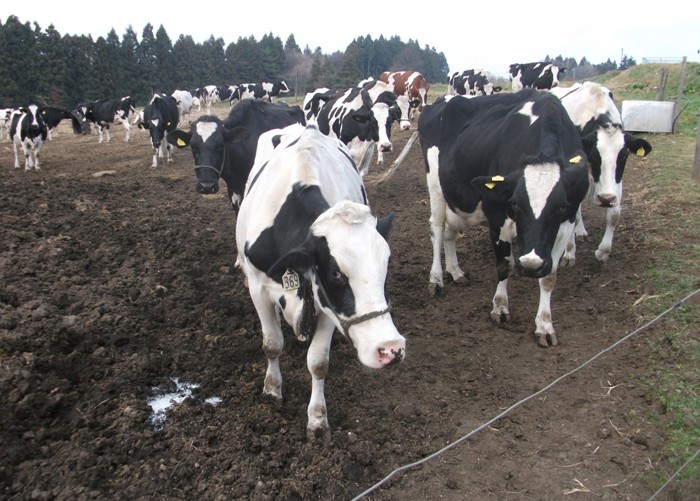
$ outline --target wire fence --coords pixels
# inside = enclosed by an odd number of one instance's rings
[[[357,501],[372,493],[392,478],[397,474],[421,465],[443,454],[499,420],[521,406],[544,393],[565,379],[574,374],[626,341],[647,329],[697,294],[700,294],[700,289],[698,289],[679,300],[666,310],[644,325],[633,331],[598,353],[576,368],[559,377],[538,391],[528,396],[514,404],[501,413],[450,444],[418,461],[397,468],[379,482],[352,499],[352,501]],[[668,480],[648,501],[651,501],[671,483],[685,467],[700,455],[700,449],[696,454],[677,470]]]

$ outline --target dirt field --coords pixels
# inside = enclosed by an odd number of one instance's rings
[[[643,323],[634,303],[649,289],[639,278],[652,256],[639,236],[645,223],[641,206],[647,183],[643,159],[631,158],[626,173],[626,196],[610,262],[601,267],[592,254],[603,233],[603,211],[585,206],[584,213],[591,240],[579,243],[576,267],[561,270],[551,303],[560,346],[546,350],[537,346],[532,333],[538,297],[536,280],[514,277],[510,282],[512,324],[506,329],[495,328],[488,317],[496,282],[494,258],[484,229],[473,230],[458,242],[460,261],[472,280],[468,287],[449,283],[440,297],[428,296],[428,277],[431,260],[428,196],[418,142],[394,179],[379,188],[367,189],[374,214],[396,213],[389,281],[393,320],[408,342],[405,362],[378,372],[361,367],[349,343],[336,333],[326,393],[333,442],[328,446],[305,441],[306,407],[311,392],[304,345],[289,335],[282,360],[285,400],[280,406],[262,396],[265,362],[257,318],[240,273],[235,267],[234,216],[224,196],[197,196],[190,150],[176,152],[175,164],[151,170],[151,152],[146,133],[136,130],[127,144],[121,125],[114,128],[111,143],[99,145],[96,135],[77,137],[63,123],[43,151],[41,173],[14,169],[10,142],[0,142],[0,399],[0,498],[11,500],[193,500],[319,500],[355,498],[397,468],[422,459],[453,442],[576,367]],[[653,469],[666,479],[672,472],[664,457],[663,425],[647,418],[662,411],[642,379],[649,355],[645,339],[663,336],[664,324],[657,324],[455,447],[420,466],[400,472],[368,496],[375,500],[646,499],[657,489],[648,479]],[[192,397],[169,410],[163,430],[154,430],[148,399],[175,388],[173,379],[198,385]],[[393,130],[398,152],[411,133]],[[677,499],[673,485],[660,499]],[[216,405],[204,401],[215,396],[222,400]],[[99,171],[116,171],[96,178]]]

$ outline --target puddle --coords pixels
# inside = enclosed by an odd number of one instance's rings
[[[147,400],[147,404],[151,407],[152,411],[149,421],[155,432],[163,431],[166,421],[167,411],[173,406],[182,402],[186,399],[192,397],[192,391],[200,386],[198,383],[180,382],[179,378],[170,378],[173,382],[175,386],[175,391],[170,391],[164,394],[162,389],[154,386],[153,390],[157,395]],[[209,397],[204,400],[204,404],[216,406],[222,402],[221,397]]]

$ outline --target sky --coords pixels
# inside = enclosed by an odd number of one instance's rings
[[[111,5],[81,1],[34,0],[25,2],[4,1],[0,7],[0,19],[4,25],[9,15],[16,15],[21,22],[37,22],[44,31],[51,23],[61,35],[92,35],[93,39],[105,37],[113,27],[120,39],[130,25],[140,40],[144,26],[150,22],[156,31],[162,24],[173,43],[182,34],[191,36],[198,44],[212,37],[224,39],[225,46],[242,38],[253,36],[258,40],[270,33],[285,42],[291,33],[301,48],[320,49],[326,54],[342,51],[356,38],[369,35],[373,39],[397,36],[403,41],[413,40],[444,54],[451,72],[480,67],[495,76],[507,76],[510,64],[540,61],[547,57],[584,58],[594,65],[609,60],[619,62],[623,54],[641,64],[644,58],[686,58],[691,62],[700,62],[700,9],[692,7],[684,0],[668,0],[662,3],[589,0],[583,3],[573,4],[503,0],[494,4],[479,3],[485,12],[476,7],[464,7],[457,11],[446,8],[448,2],[437,2],[434,7],[413,2],[410,8],[406,2],[356,3],[370,8],[353,7],[347,2],[287,2],[268,0],[255,9],[249,3],[232,1],[203,4],[186,13],[179,5],[198,5],[191,2],[177,3],[178,7],[167,7],[164,2],[122,0]]]

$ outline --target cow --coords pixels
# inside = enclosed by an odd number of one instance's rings
[[[535,322],[535,336],[539,345],[545,347],[558,344],[552,321],[550,298],[555,284],[558,265],[566,247],[573,238],[576,214],[588,188],[587,162],[578,130],[557,98],[549,93],[527,89],[517,93],[505,93],[488,96],[442,98],[424,110],[419,119],[418,130],[426,166],[431,209],[430,221],[433,250],[433,261],[430,273],[430,292],[434,295],[444,285],[440,251],[443,243],[447,270],[455,282],[467,282],[457,260],[456,237],[460,231],[477,224],[487,223],[496,260],[498,281],[490,317],[497,324],[506,323],[510,318],[507,290],[508,277],[512,267],[522,276],[539,278],[540,300]],[[512,244],[516,237],[520,256],[514,260]]]
[[[29,171],[33,167],[36,171],[40,171],[39,156],[43,142],[47,139],[48,130],[39,112],[37,104],[19,108],[13,111],[10,116],[10,138],[13,144],[15,159],[15,168],[20,168],[18,150],[21,146],[25,159],[25,171]]]
[[[533,88],[539,90],[548,90],[559,85],[559,76],[564,76],[565,70],[552,63],[542,62],[533,62],[531,63],[515,63],[510,65],[509,70],[509,76],[512,92],[517,92],[525,88]]]
[[[221,100],[219,96],[219,88],[215,85],[208,85],[201,89],[198,89],[198,93],[196,97],[200,100],[202,106],[204,105],[206,114],[209,115],[211,114],[211,106]],[[201,112],[201,105],[200,108]]]
[[[233,106],[236,102],[240,100],[241,91],[237,85],[222,85],[217,88],[219,100],[223,102],[228,101],[230,106]]]
[[[326,99],[326,95],[318,92],[312,100],[326,101],[322,104],[312,104],[313,109],[318,109],[317,118],[311,123],[316,123],[321,132],[339,140],[349,147],[353,161],[358,165],[363,176],[367,174],[373,153],[372,148],[375,143],[379,143],[379,150],[391,151],[391,144],[384,126],[379,126],[378,117],[382,120],[389,119],[389,106],[385,103],[379,103],[375,105],[369,91],[363,88],[353,87]],[[377,114],[373,113],[376,105]]]
[[[47,137],[50,142],[52,139],[52,130],[56,128],[64,118],[70,120],[74,133],[78,134],[82,134],[87,132],[86,128],[82,122],[77,117],[75,113],[67,109],[48,106],[39,106],[38,110],[47,128]]]
[[[380,75],[379,79],[389,85],[398,98],[398,104],[401,110],[401,121],[400,125],[402,130],[410,130],[410,121],[414,120],[415,110],[421,111],[427,103],[428,97],[428,93],[430,86],[419,72],[413,71],[385,71]]]
[[[102,99],[78,105],[74,113],[83,124],[94,123],[98,130],[99,134],[99,143],[103,143],[103,129],[107,137],[107,142],[111,141],[110,132],[110,124],[121,122],[126,131],[125,138],[126,143],[130,140],[131,128],[135,113],[135,102],[133,98],[128,96],[118,99]]]
[[[263,349],[268,362],[262,393],[282,400],[282,378],[279,361],[284,344],[280,316],[290,325],[299,340],[310,340],[306,359],[311,378],[311,395],[307,410],[307,440],[313,441],[321,437],[327,443],[331,439],[324,392],[324,381],[328,372],[331,341],[335,328],[350,341],[360,362],[366,367],[380,369],[400,362],[406,354],[406,341],[393,323],[385,288],[390,254],[387,238],[393,221],[393,214],[379,220],[371,213],[361,177],[342,142],[323,134],[314,126],[293,125],[284,129],[270,131],[260,136],[259,154],[251,172],[236,223],[236,243],[241,267],[247,280],[247,285],[262,326]]]
[[[195,98],[191,92],[187,90],[176,90],[171,94],[176,101],[178,110],[178,124],[183,124],[185,115],[187,115],[189,125],[191,122],[191,110],[194,103]]]
[[[469,70],[457,71],[450,74],[448,80],[448,95],[465,95],[470,96],[489,95],[502,91],[502,86],[494,86],[489,80],[485,72],[480,69],[467,69]]]
[[[0,108],[0,140],[4,139],[6,135],[9,139],[9,131],[10,117],[14,109],[12,108]]]
[[[299,106],[278,105],[259,100],[243,100],[232,107],[227,118],[223,120],[211,115],[204,115],[192,123],[189,132],[177,129],[167,134],[167,141],[180,149],[191,146],[197,179],[196,191],[201,194],[212,194],[218,192],[220,178],[226,182],[229,199],[236,214],[243,194],[246,181],[256,156],[257,140],[262,133],[271,129],[282,128],[295,123],[304,123],[303,113]]]
[[[153,150],[152,168],[157,168],[158,164],[158,158],[163,158],[163,144],[164,140],[167,153],[167,163],[173,163],[172,146],[169,142],[165,141],[166,134],[175,130],[178,124],[180,116],[180,111],[178,106],[178,102],[174,96],[163,94],[155,94],[147,106],[143,109],[143,119],[138,127],[148,129]]]
[[[288,93],[292,90],[288,86],[284,80],[279,82],[246,83],[239,85],[240,93],[239,99],[252,99],[250,98],[267,100],[269,102],[273,102],[273,99],[283,93]]]
[[[607,261],[611,252],[614,232],[620,216],[622,196],[622,178],[628,156],[631,151],[639,156],[647,156],[653,148],[650,143],[625,131],[619,111],[614,102],[610,90],[595,82],[584,82],[567,88],[563,87],[552,88],[550,92],[559,97],[573,122],[577,127],[581,135],[589,162],[590,187],[587,199],[592,204],[606,209],[606,228],[602,239],[595,252],[596,258],[601,262]],[[575,232],[577,236],[584,237],[588,235],[579,210]],[[573,264],[575,260],[575,240],[571,249],[566,251],[562,263]]]

